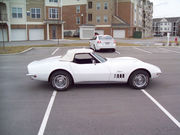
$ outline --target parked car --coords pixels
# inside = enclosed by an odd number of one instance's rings
[[[161,71],[159,67],[141,61],[135,58],[129,57],[105,58],[95,53],[90,49],[73,49],[68,51],[64,56],[59,56],[48,58],[42,60],[34,61],[27,66],[28,72],[27,76],[29,76],[33,79],[38,80],[50,82],[53,88],[60,91],[67,90],[72,84],[91,83],[119,83],[127,83],[131,86],[136,89],[142,89],[146,88],[149,84],[150,78],[154,78],[158,77],[161,73]]]
[[[90,48],[96,51],[98,50],[105,49],[112,49],[114,52],[116,48],[116,45],[115,40],[111,37],[113,36],[107,35],[96,35],[89,41],[90,47]]]

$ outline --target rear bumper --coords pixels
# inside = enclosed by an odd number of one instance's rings
[[[99,46],[97,43],[96,48],[96,50],[107,49],[116,49],[116,44],[108,45],[103,45],[99,44]]]

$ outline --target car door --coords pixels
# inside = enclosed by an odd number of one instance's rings
[[[94,59],[94,57],[89,54],[78,54],[81,55],[82,59],[78,59],[81,61],[79,63],[77,58],[76,60],[78,61],[75,61],[70,64],[71,66],[72,72],[73,70],[74,80],[76,82],[102,82],[107,81],[109,80],[110,72],[107,65],[105,63],[101,63]]]

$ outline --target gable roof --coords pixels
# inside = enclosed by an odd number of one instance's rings
[[[176,21],[180,20],[180,17],[168,17],[170,18],[165,18],[168,22],[178,22]],[[156,18],[152,20],[154,21],[152,22],[160,22],[163,18]]]

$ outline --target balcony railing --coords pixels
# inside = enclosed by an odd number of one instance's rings
[[[0,21],[8,21],[7,16],[7,14],[0,14]]]

